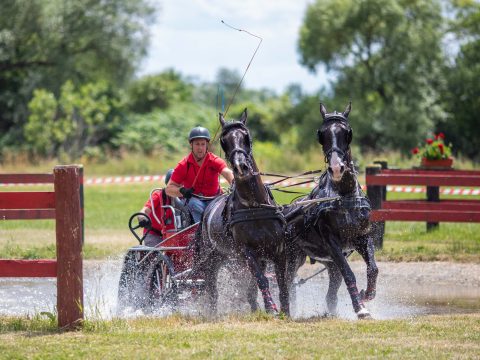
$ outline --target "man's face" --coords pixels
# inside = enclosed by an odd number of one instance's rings
[[[191,142],[191,146],[192,152],[196,160],[198,161],[202,160],[205,156],[207,152],[207,147],[208,143],[206,139],[195,139]]]

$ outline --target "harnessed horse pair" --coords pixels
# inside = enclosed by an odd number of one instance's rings
[[[263,183],[252,153],[252,143],[246,123],[247,119],[246,108],[239,121],[226,121],[220,113],[219,120],[222,127],[220,143],[233,170],[235,182],[231,193],[215,199],[206,209],[203,219],[199,260],[204,263],[205,278],[212,311],[216,311],[217,294],[216,281],[218,271],[223,262],[232,257],[243,258],[254,275],[264,300],[266,311],[277,312],[269,290],[268,281],[264,275],[266,259],[273,262],[279,288],[281,311],[290,315],[289,294],[296,272],[307,256],[326,265],[330,280],[326,298],[329,312],[335,315],[337,302],[337,294],[343,276],[355,310],[359,319],[371,316],[364,305],[364,301],[374,299],[378,271],[374,259],[374,250],[369,221],[370,205],[359,185],[351,158],[350,145],[352,138],[352,130],[348,122],[351,104],[341,113],[328,113],[322,103],[320,109],[324,121],[318,132],[318,139],[323,149],[329,170],[321,176],[319,183],[308,196],[283,208],[276,204],[267,186]],[[358,292],[355,277],[346,259],[346,255],[354,250],[359,252],[367,264],[367,276],[368,282],[366,291]],[[256,288],[249,291],[249,300],[252,310],[256,309]]]

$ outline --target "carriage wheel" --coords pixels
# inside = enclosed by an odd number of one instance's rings
[[[142,309],[146,306],[148,298],[145,285],[146,283],[146,271],[144,267],[137,264],[134,252],[128,252],[125,258],[119,282],[118,295],[118,309],[121,311],[131,306],[135,310]]]
[[[178,290],[176,281],[173,279],[171,271],[172,267],[168,258],[162,256],[151,269],[147,278],[147,289],[149,296],[149,302],[152,307],[168,305],[169,306],[176,307],[178,302]]]
[[[120,277],[118,291],[118,306],[120,310],[122,310],[129,306],[132,302],[133,286],[134,268],[133,264],[134,258],[132,253],[128,253],[125,258]]]

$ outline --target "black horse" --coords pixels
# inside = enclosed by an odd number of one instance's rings
[[[336,200],[322,202],[312,207],[306,211],[305,220],[306,231],[301,243],[303,249],[309,257],[323,263],[327,268],[330,280],[326,299],[329,312],[335,315],[337,303],[337,293],[343,278],[349,292],[354,310],[359,318],[369,318],[370,314],[363,302],[375,298],[378,270],[374,257],[374,248],[369,219],[370,210],[370,203],[360,187],[352,160],[350,146],[352,138],[352,129],[349,123],[348,118],[351,108],[351,102],[342,113],[328,113],[324,105],[320,103],[320,111],[323,118],[323,124],[317,132],[319,142],[322,146],[328,169],[321,177],[318,185],[313,189],[308,198],[315,199],[337,197]],[[355,276],[348,263],[346,258],[354,249],[362,256],[367,265],[367,289],[359,293],[357,288]]]
[[[267,312],[278,312],[270,294],[268,280],[264,274],[267,260],[273,262],[279,290],[281,309],[285,314],[289,315],[289,291],[295,272],[305,259],[300,250],[286,243],[286,220],[281,208],[275,202],[270,192],[263,183],[252,153],[252,143],[249,131],[246,126],[247,114],[246,108],[239,121],[226,122],[222,114],[218,115],[222,128],[220,143],[233,170],[235,181],[231,193],[215,199],[206,209],[203,219],[201,242],[201,257],[207,261],[204,268],[207,287],[213,311],[216,310],[217,295],[216,282],[218,269],[225,260],[232,257],[245,259],[253,275],[262,294]],[[256,310],[256,288],[254,294],[250,293],[249,300],[252,310]]]

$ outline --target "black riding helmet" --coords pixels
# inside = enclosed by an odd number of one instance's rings
[[[166,174],[165,177],[165,185],[168,185],[168,183],[174,171],[174,169],[169,169]]]
[[[190,132],[189,136],[189,140],[190,144],[194,139],[205,139],[208,141],[210,141],[210,135],[209,130],[203,127],[198,126],[198,127],[193,128]]]

